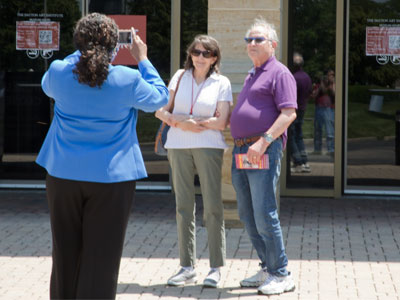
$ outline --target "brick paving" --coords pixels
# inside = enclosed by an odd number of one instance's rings
[[[400,201],[392,201],[361,199],[323,199],[287,198],[281,199],[281,220],[289,261],[289,268],[296,282],[296,291],[278,296],[258,296],[255,289],[241,289],[238,281],[258,271],[258,262],[249,240],[243,229],[234,228],[226,230],[227,246],[227,264],[222,270],[222,286],[217,289],[203,288],[201,283],[208,271],[208,254],[205,228],[201,226],[201,198],[198,199],[197,230],[197,269],[200,283],[181,288],[165,286],[167,279],[179,269],[174,198],[169,193],[137,192],[136,202],[129,221],[120,272],[117,299],[254,299],[355,300],[400,300]],[[0,299],[48,299],[48,290],[51,265],[51,238],[48,212],[44,191],[4,191],[0,192]]]

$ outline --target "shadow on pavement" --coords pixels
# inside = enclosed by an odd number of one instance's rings
[[[131,283],[133,284],[118,284],[118,290],[123,290],[116,293],[119,294],[132,294],[133,298],[136,295],[141,295],[142,297],[147,294],[154,296],[163,297],[181,297],[186,299],[186,297],[191,297],[195,295],[201,295],[201,299],[216,299],[217,296],[219,299],[223,299],[238,298],[239,293],[234,291],[240,291],[240,297],[253,296],[256,294],[256,288],[241,288],[237,286],[232,287],[216,288],[217,289],[204,287],[198,283],[195,285],[188,285],[184,287],[175,287],[161,284],[151,285],[147,285],[143,286],[139,284]],[[243,292],[247,290],[249,292]]]

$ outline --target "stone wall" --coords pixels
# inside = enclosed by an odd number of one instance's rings
[[[256,17],[261,16],[274,25],[277,31],[278,38],[280,34],[280,25],[281,13],[280,0],[209,0],[208,5],[208,33],[219,41],[222,51],[222,72],[231,79],[234,94],[240,92],[244,77],[251,66],[251,62],[246,53],[246,46],[244,40],[244,36]],[[276,52],[279,58],[279,47]]]
[[[240,91],[245,77],[252,64],[247,55],[244,39],[246,32],[252,24],[255,18],[261,16],[274,25],[277,31],[278,37],[280,36],[281,8],[281,0],[208,0],[208,33],[219,41],[221,47],[222,53],[221,72],[231,80],[232,87],[235,104],[237,95]],[[232,158],[231,154],[233,142],[228,128],[224,133],[227,142],[230,147],[226,152],[224,156],[223,173],[222,183],[223,183],[222,195],[225,202],[236,201],[235,194],[231,182],[231,164]],[[279,59],[279,47],[276,52]]]

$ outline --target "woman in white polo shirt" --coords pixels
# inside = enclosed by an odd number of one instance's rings
[[[225,232],[223,216],[223,206],[221,196],[221,173],[224,150],[227,146],[221,131],[226,128],[230,107],[232,103],[232,94],[230,82],[228,78],[220,74],[219,69],[221,54],[218,42],[212,37],[205,35],[198,35],[187,49],[187,58],[183,70],[178,70],[169,83],[170,100],[175,93],[179,78],[181,78],[175,98],[173,112],[168,112],[171,105],[171,100],[167,105],[156,112],[157,117],[171,126],[165,146],[168,150],[168,157],[172,171],[172,180],[176,197],[176,213],[181,270],[167,281],[169,285],[180,286],[197,281],[195,269],[196,256],[195,231],[195,196],[194,177],[197,170],[200,181],[204,210],[204,219],[208,234],[208,240],[211,271],[204,280],[203,285],[211,287],[217,287],[220,280],[220,269],[225,263]]]

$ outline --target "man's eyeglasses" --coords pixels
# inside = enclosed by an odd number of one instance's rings
[[[201,53],[204,58],[209,58],[214,56],[214,53],[212,51],[208,50],[202,51],[197,49],[193,49],[191,52],[192,55],[196,57],[200,56]]]
[[[267,40],[266,38],[262,37],[245,37],[244,39],[247,44],[251,44],[253,41],[257,44],[260,44]]]

